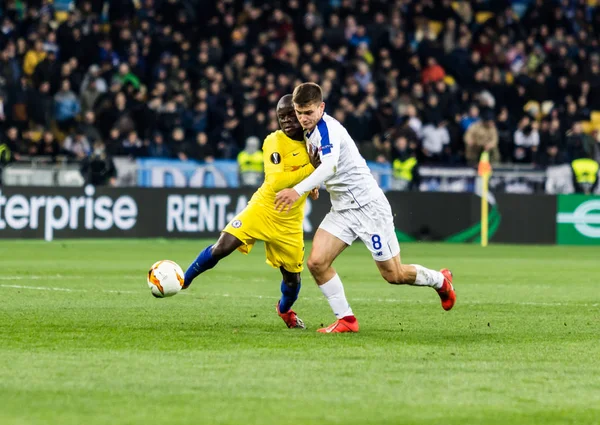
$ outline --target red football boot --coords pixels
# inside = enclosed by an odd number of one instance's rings
[[[440,297],[442,306],[444,310],[448,311],[452,309],[455,303],[456,299],[456,294],[452,284],[453,278],[452,272],[447,269],[443,269],[439,271],[444,275],[444,282],[441,288],[437,290],[438,294]]]
[[[354,333],[359,331],[359,326],[358,322],[354,316],[347,316],[342,318],[335,321],[334,323],[327,327],[318,329],[317,332],[322,333],[337,333],[354,332]]]
[[[297,315],[294,311],[290,309],[290,310],[282,314],[279,309],[279,300],[276,307],[277,314],[283,319],[286,324],[288,328],[297,328],[304,329],[305,327],[304,323]]]

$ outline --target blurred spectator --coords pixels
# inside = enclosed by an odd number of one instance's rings
[[[75,118],[80,111],[80,104],[78,99],[74,92],[71,89],[69,80],[65,79],[62,83],[60,91],[54,96],[55,108],[55,116],[57,124],[62,131],[68,131],[75,125]]]
[[[121,145],[120,154],[129,156],[134,157],[139,157],[143,152],[143,143],[135,130],[132,130],[127,133],[124,133],[128,135],[121,141]]]
[[[462,119],[461,120],[461,125],[464,131],[467,131],[472,124],[479,121],[480,120],[479,113],[479,109],[477,105],[470,105],[468,114],[464,115]]]
[[[38,39],[34,43],[31,49],[27,51],[24,59],[23,66],[23,70],[26,75],[30,76],[33,74],[36,67],[41,61],[45,59],[47,53],[44,49],[44,45],[42,41]]]
[[[469,163],[475,163],[481,150],[499,151],[502,161],[547,164],[596,153],[596,144],[587,134],[599,128],[596,111],[600,111],[600,60],[596,27],[600,8],[590,1],[459,1],[316,1],[246,2],[227,0],[93,1],[64,1],[72,7],[65,22],[59,22],[54,12],[63,2],[17,2],[21,12],[4,17],[0,39],[0,129],[15,127],[34,142],[15,147],[20,152],[34,152],[35,138],[45,130],[54,130],[59,141],[80,124],[90,142],[103,138],[110,153],[130,152],[140,155],[152,152],[152,134],[160,131],[166,138],[157,155],[171,154],[181,159],[208,157],[235,159],[245,140],[255,136],[261,140],[278,126],[272,112],[277,99],[302,81],[311,80],[323,85],[327,111],[340,119],[368,158],[390,162],[396,138],[402,135],[419,155],[433,146],[438,122],[445,121],[449,139],[436,161],[449,166],[461,161],[464,153]],[[525,135],[527,128],[514,128],[524,112],[531,116],[532,133]],[[142,141],[142,148],[124,148],[122,142],[136,132],[135,145]],[[488,109],[497,119],[496,124],[478,122]],[[534,153],[534,125],[540,125],[538,151]],[[184,131],[182,144],[173,138],[176,128]],[[492,148],[495,131],[500,142]]]
[[[474,165],[478,163],[482,152],[487,151],[490,156],[490,163],[498,162],[500,158],[498,146],[498,134],[496,126],[493,120],[493,114],[487,110],[481,120],[476,122],[469,127],[465,134],[464,139],[466,147],[465,153],[466,159],[469,164]]]
[[[370,159],[375,161],[379,163],[387,163],[391,162],[392,156],[392,145],[389,136],[391,134],[386,134],[381,137],[375,137],[373,140],[373,146],[374,150]]]
[[[350,37],[349,41],[351,46],[357,47],[361,44],[364,44],[367,48],[371,42],[370,37],[366,34],[366,29],[363,25],[359,25]]]
[[[231,159],[236,157],[236,153],[239,152],[236,141],[231,130],[236,125],[236,121],[227,121],[224,126],[224,127],[216,129],[208,138],[213,140],[216,147],[216,157],[223,159]],[[271,128],[267,127],[267,131],[275,131],[277,123],[272,121],[273,125]]]
[[[203,162],[212,162],[214,159],[214,150],[212,146],[208,142],[208,138],[205,132],[199,132],[196,137],[196,144],[190,150],[191,157],[196,160]]]
[[[116,168],[112,159],[106,152],[105,146],[102,141],[96,141],[93,146],[93,152],[83,160],[81,166],[81,172],[85,179],[86,183],[96,186],[104,186],[106,185],[115,186],[117,174]]]
[[[354,79],[357,81],[361,89],[364,91],[366,90],[367,86],[372,80],[372,75],[367,64],[364,62],[359,62],[357,66],[357,71],[354,75]]]
[[[55,54],[56,55],[58,55],[60,48],[57,43],[57,41],[56,32],[52,31],[53,32],[48,33],[46,40],[43,43],[43,50],[46,52],[51,52]]]
[[[5,87],[9,87],[17,83],[21,76],[21,72],[18,61],[15,57],[14,52],[14,48],[5,47],[0,53],[0,71],[1,85]]]
[[[64,141],[63,147],[66,152],[79,160],[83,159],[88,156],[91,150],[91,145],[89,141],[85,135],[81,130],[77,130],[74,135],[67,137]]]
[[[96,126],[95,119],[95,115],[93,111],[89,111],[85,113],[83,122],[79,124],[79,129],[86,137],[92,143],[96,141],[102,140],[102,136]]]
[[[580,193],[588,195],[594,193],[598,184],[598,172],[600,168],[600,164],[595,160],[585,156],[576,159],[571,162],[571,166],[573,174],[573,182],[576,193]]]
[[[450,136],[444,122],[437,119],[434,119],[428,124],[423,127],[422,151],[426,162],[441,162],[443,157],[445,146],[450,143]]]
[[[178,158],[183,161],[187,161],[189,158],[189,145],[186,141],[185,134],[184,130],[179,127],[173,130],[171,134],[171,138],[170,145],[172,147],[173,151]]]
[[[396,190],[412,190],[418,188],[419,179],[418,168],[418,162],[416,152],[410,148],[408,140],[405,136],[399,136],[395,141],[392,154],[393,158],[393,162],[392,162],[394,182],[393,187]]]
[[[22,143],[19,137],[19,133],[17,127],[11,127],[6,131],[6,135],[0,139],[0,162],[5,164],[14,161],[18,161],[20,158],[20,154],[22,150]]]
[[[99,66],[94,64],[89,67],[88,71],[85,75],[80,88],[82,92],[86,90],[89,85],[93,82],[95,82],[95,89],[100,93],[105,93],[108,89],[106,81],[101,75]]]
[[[112,156],[119,155],[121,154],[121,135],[120,131],[116,128],[112,128],[109,132],[107,139],[106,137],[105,147],[108,154]]]
[[[438,96],[435,94],[430,94],[427,99],[427,103],[425,107],[424,116],[425,116],[424,121],[427,123],[435,122],[439,122],[443,120],[443,112],[439,102]]]
[[[114,107],[109,112],[107,119],[111,127],[116,128],[122,133],[129,133],[135,130],[135,123],[130,110],[127,105],[127,96],[122,92],[118,92],[115,97],[114,102]]]
[[[92,111],[97,100],[101,94],[97,87],[98,79],[93,79],[83,88],[80,95],[81,103],[81,109],[83,113],[90,111]]]
[[[498,133],[499,147],[500,157],[503,162],[508,162],[512,161],[514,150],[513,132],[514,128],[510,120],[509,113],[507,108],[502,108],[497,118],[496,125]]]
[[[41,134],[39,132],[32,130],[27,130],[22,133],[23,144],[24,148],[24,154],[29,156],[33,156],[38,155],[39,147],[39,143]]]
[[[57,56],[54,52],[50,52],[45,59],[40,62],[35,69],[32,79],[35,86],[38,87],[45,82],[50,83],[50,92],[53,96],[61,87],[61,65],[57,58]]]
[[[563,139],[560,128],[560,121],[557,119],[543,120],[540,129],[540,146],[534,162],[542,167],[567,163],[567,158],[564,149]]]
[[[25,129],[29,120],[28,105],[31,104],[31,100],[35,98],[35,91],[30,86],[29,82],[26,77],[22,77],[17,84],[13,86],[9,93],[7,105],[10,105],[10,117],[14,125],[18,126],[21,129]]]
[[[237,160],[240,172],[241,185],[256,187],[262,183],[264,166],[263,159],[263,154],[261,150],[259,150],[260,140],[256,137],[250,137],[246,140],[245,149],[238,154]],[[274,164],[278,164],[282,159],[278,157],[270,158]]]
[[[382,103],[376,111],[374,111],[372,123],[372,134],[379,135],[385,138],[387,137],[387,133],[392,129],[396,121],[394,113],[393,105],[389,103]]]
[[[43,135],[42,139],[39,143],[37,153],[38,155],[51,156],[53,160],[61,153],[61,149],[59,143],[55,138],[52,132],[46,131]]]
[[[130,70],[129,65],[125,63],[121,63],[118,68],[118,72],[113,78],[113,82],[115,81],[121,84],[121,86],[125,86],[130,83],[136,90],[140,88],[140,79]]]
[[[208,107],[206,102],[197,102],[195,106],[193,111],[187,112],[184,120],[185,129],[192,133],[204,132],[208,125]],[[255,111],[255,107],[249,114],[253,115]],[[252,107],[252,104],[247,104],[246,108]],[[248,118],[254,118],[253,116]],[[257,129],[253,129],[254,131]]]
[[[51,87],[49,82],[43,81],[36,92],[32,94],[28,100],[27,108],[29,117],[34,124],[38,124],[47,129],[50,129],[54,116],[54,99],[50,93]]]
[[[582,123],[576,121],[566,135],[566,151],[570,161],[580,158],[588,157],[592,152],[594,141],[591,137],[583,133]]]
[[[417,138],[420,139],[422,136],[422,131],[423,125],[417,114],[417,108],[413,105],[409,105],[407,108],[407,118],[408,116],[407,122],[408,126],[413,130]]]
[[[445,72],[443,68],[438,64],[435,58],[431,57],[427,59],[427,66],[423,69],[422,74],[422,80],[423,84],[428,84],[433,82],[437,82],[443,80],[445,76]]]
[[[156,132],[153,136],[147,151],[147,156],[155,158],[169,158],[173,155],[170,149],[165,143],[164,137],[161,132]]]
[[[514,135],[514,140],[515,148],[513,158],[516,163],[529,163],[533,161],[540,143],[540,138],[537,126],[537,122],[532,123],[529,117],[526,116],[522,118]]]

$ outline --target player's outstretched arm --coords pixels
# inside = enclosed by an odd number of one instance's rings
[[[310,163],[295,170],[291,171],[285,171],[285,163],[280,153],[283,151],[275,138],[268,136],[265,140],[263,147],[263,156],[265,167],[265,182],[270,185],[275,192],[279,192],[283,189],[292,187],[303,180],[313,172],[314,168]]]
[[[275,192],[278,192],[286,188],[291,188],[295,185],[303,180],[311,174],[315,169],[311,164],[307,164],[294,171],[284,172],[286,171],[274,172],[267,172],[265,167],[265,181],[272,187]]]
[[[341,138],[333,136],[330,140],[329,133],[327,136],[321,138],[320,143],[319,155],[321,163],[312,174],[296,185],[291,189],[284,189],[277,193],[275,204],[275,210],[282,212],[289,211],[294,203],[305,193],[319,187],[334,175],[337,169],[340,153]]]
[[[305,193],[317,187],[321,187],[321,185],[335,174],[339,160],[340,150],[340,142],[336,141],[327,145],[323,146],[323,139],[322,142],[321,150],[319,155],[321,163],[310,176],[294,186],[294,190],[301,196]]]

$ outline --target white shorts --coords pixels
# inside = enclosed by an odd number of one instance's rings
[[[401,252],[395,230],[391,207],[386,197],[382,196],[359,208],[340,211],[330,211],[323,220],[319,227],[346,243],[350,246],[358,237],[362,240],[371,252],[375,261],[386,261],[396,256]]]

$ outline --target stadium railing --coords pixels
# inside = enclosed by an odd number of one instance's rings
[[[262,182],[262,178],[253,178],[254,185],[239,175],[236,161],[221,160],[208,163],[175,160],[133,159],[126,157],[115,157],[114,162],[118,172],[117,187],[155,187],[236,188],[242,186],[257,186]],[[514,193],[531,194],[538,193],[561,194],[573,193],[572,175],[570,165],[564,165],[538,169],[528,165],[502,164],[494,168],[490,183],[491,191],[499,193]],[[78,187],[85,185],[85,180],[81,174],[79,164],[60,158],[53,163],[49,157],[32,157],[4,166],[2,170],[2,184],[6,186],[47,186]],[[419,183],[418,187],[419,191],[462,192],[475,192],[477,183],[477,173],[474,167],[443,167],[421,166],[419,170]],[[393,178],[391,164],[369,163],[372,172],[381,187],[387,191],[407,190],[407,184]]]

